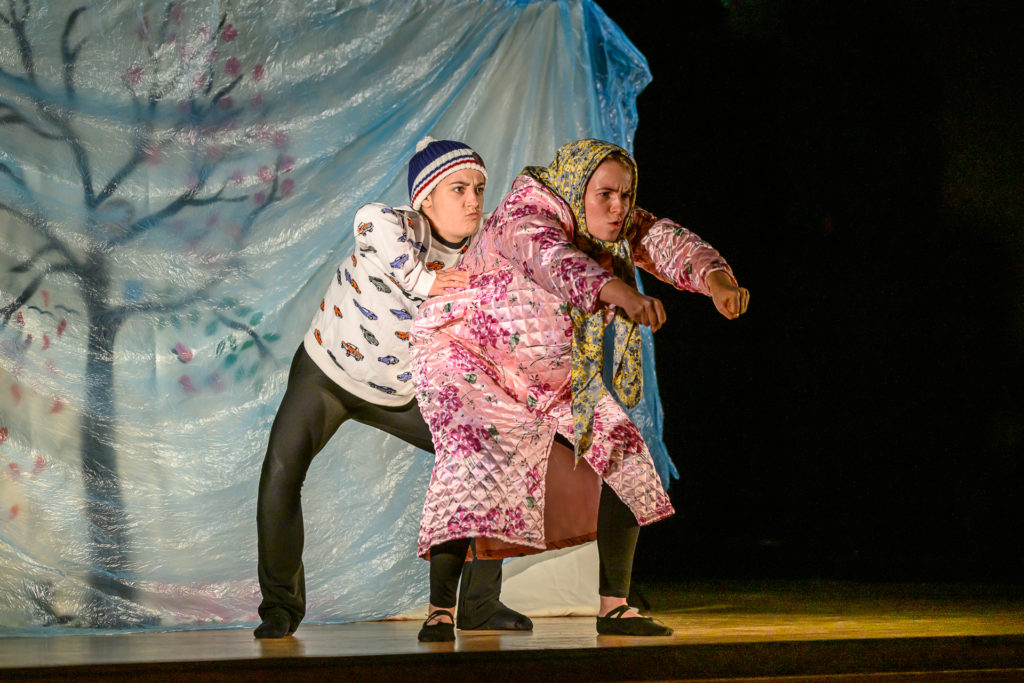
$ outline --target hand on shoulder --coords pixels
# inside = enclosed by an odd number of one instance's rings
[[[435,280],[429,291],[429,296],[439,296],[451,292],[461,290],[468,286],[470,275],[468,271],[462,270],[447,269],[435,272]]]

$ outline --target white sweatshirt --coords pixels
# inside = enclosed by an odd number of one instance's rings
[[[469,238],[457,245],[446,243],[433,235],[426,217],[408,207],[391,208],[383,204],[373,203],[362,206],[356,213],[354,224],[356,251],[338,267],[303,340],[306,351],[322,371],[345,390],[375,404],[393,406],[406,404],[414,397],[409,358],[409,331],[418,307],[427,297],[436,277],[435,271],[455,265],[468,246]]]

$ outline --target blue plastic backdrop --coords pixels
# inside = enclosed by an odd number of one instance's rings
[[[581,137],[601,137],[631,148],[636,96],[650,78],[644,58],[592,2],[437,1],[181,2],[14,0],[0,7],[0,463],[0,623],[7,634],[75,632],[76,628],[199,627],[253,622],[257,603],[255,493],[269,426],[285,387],[287,365],[335,268],[352,248],[351,216],[366,201],[404,202],[406,161],[423,135],[466,140],[484,155],[491,175],[485,203],[491,209],[524,165],[549,162],[557,145]],[[310,621],[345,621],[389,616],[426,602],[426,564],[414,556],[416,529],[432,458],[391,437],[349,422],[314,462],[304,490]],[[671,465],[663,449],[650,341],[646,336],[648,397],[637,414],[666,478]]]

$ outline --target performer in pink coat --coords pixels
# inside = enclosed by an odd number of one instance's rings
[[[302,555],[305,535],[301,499],[302,486],[312,461],[345,422],[355,420],[390,433],[419,448],[433,451],[432,437],[416,405],[408,357],[409,330],[413,316],[423,299],[465,285],[469,275],[447,269],[456,264],[481,222],[486,169],[480,155],[462,142],[423,138],[409,162],[408,183],[410,206],[392,207],[376,203],[364,205],[356,213],[354,223],[355,250],[337,268],[292,361],[286,391],[272,426],[260,480],[257,504],[258,576],[262,599],[258,611],[262,621],[253,634],[258,638],[283,638],[294,632],[306,614],[306,591]],[[500,603],[501,561],[483,561],[464,573],[460,598],[459,628],[464,629],[531,630],[531,620]]]
[[[694,233],[633,206],[637,176],[635,161],[623,150],[607,141],[581,140],[559,147],[551,166],[525,168],[457,267],[471,274],[467,289],[427,300],[414,320],[412,362],[418,402],[436,445],[436,463],[427,492],[417,552],[431,561],[431,612],[420,634],[420,640],[452,640],[455,587],[472,538],[478,558],[514,556],[598,539],[600,564],[598,633],[632,635],[668,635],[672,630],[637,614],[626,602],[638,528],[674,513],[642,437],[602,381],[604,331],[608,325],[614,330],[613,391],[627,408],[637,404],[642,390],[639,324],[657,330],[666,318],[661,302],[636,290],[634,264],[680,289],[711,295],[717,309],[730,320],[745,312],[749,298],[722,257]]]

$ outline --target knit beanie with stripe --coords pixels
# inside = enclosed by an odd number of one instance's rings
[[[408,175],[409,194],[411,205],[414,210],[419,210],[422,202],[445,176],[464,169],[473,169],[481,172],[486,180],[487,174],[482,157],[464,143],[450,140],[436,140],[428,136],[422,139],[416,146],[416,153],[409,162]]]

